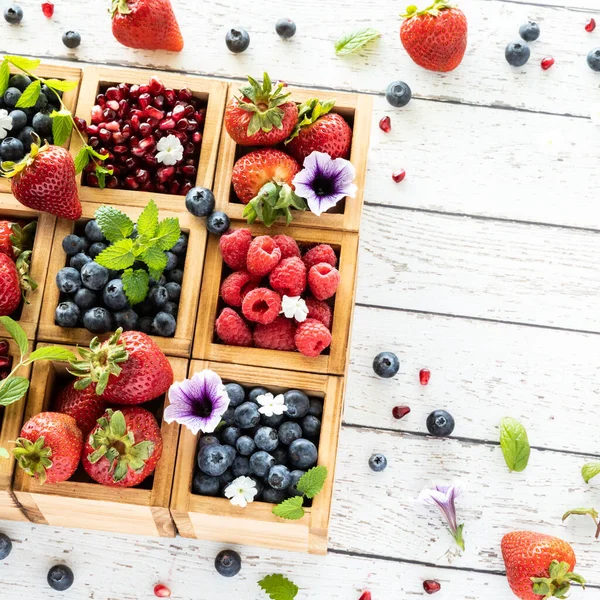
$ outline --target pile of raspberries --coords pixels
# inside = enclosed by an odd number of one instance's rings
[[[221,341],[230,345],[289,351],[298,351],[306,356],[313,357],[320,355],[331,343],[332,310],[326,300],[334,296],[340,281],[336,254],[331,246],[323,244],[310,248],[302,255],[299,246],[293,238],[283,235],[253,237],[249,229],[235,229],[220,237],[220,248],[223,260],[234,271],[224,279],[221,285],[220,294],[227,307],[222,310],[215,323],[216,334]],[[282,315],[282,297],[304,297],[308,311],[307,317],[303,322]]]

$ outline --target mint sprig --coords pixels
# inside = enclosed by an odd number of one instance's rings
[[[284,576],[280,574],[274,574],[272,575],[268,575],[258,582],[259,587],[273,600],[294,600],[298,594],[299,588],[292,582]]]
[[[585,483],[589,483],[591,479],[592,479],[598,475],[600,475],[600,461],[595,463],[588,463],[583,466],[581,471],[583,479],[584,479]]]
[[[525,470],[529,461],[530,453],[530,445],[525,427],[516,419],[510,417],[506,417],[502,419],[500,426],[500,445],[507,465],[510,471],[520,472]]]
[[[302,495],[298,496],[294,496],[273,507],[272,512],[274,515],[287,520],[300,520],[305,514],[303,506],[305,497],[311,499],[321,492],[323,488],[329,472],[325,466],[316,466],[305,473],[300,479],[296,487]]]

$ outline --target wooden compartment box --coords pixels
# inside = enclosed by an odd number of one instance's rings
[[[191,492],[191,485],[196,461],[198,436],[192,434],[189,429],[182,427],[178,446],[171,506],[171,512],[179,532],[183,537],[216,541],[224,543],[256,545],[276,549],[323,554],[327,554],[328,534],[339,434],[343,408],[344,379],[339,377],[193,360],[190,364],[190,376],[205,369],[211,369],[218,373],[225,383],[234,382],[250,387],[263,386],[276,394],[291,389],[300,389],[310,396],[324,398],[324,408],[318,453],[318,464],[328,468],[328,475],[323,491],[313,499],[312,506],[305,508],[306,514],[301,520],[295,521],[284,520],[272,514],[273,503],[253,502],[243,509],[232,505],[228,499],[196,495]]]
[[[206,120],[204,125],[200,157],[197,167],[196,185],[212,189],[217,161],[217,156],[227,90],[226,82],[194,76],[165,72],[161,72],[156,75],[166,87],[175,89],[190,88],[196,97],[206,103]],[[77,108],[77,116],[90,123],[91,111],[100,90],[121,83],[147,85],[151,76],[156,74],[149,70],[126,69],[89,66],[85,68]],[[185,209],[184,196],[119,189],[101,189],[82,185],[82,175],[78,176],[80,196],[82,201],[110,204],[116,206],[144,206],[153,198],[160,208]],[[74,137],[70,150],[74,157],[82,147],[81,139]]]
[[[105,531],[123,534],[175,537],[175,529],[170,515],[169,508],[179,427],[176,423],[169,425],[162,421],[162,413],[168,402],[165,396],[140,406],[154,413],[161,427],[163,442],[163,452],[154,474],[146,479],[140,486],[133,488],[109,487],[93,482],[80,466],[70,481],[53,484],[40,484],[17,467],[15,473],[13,491],[30,521],[38,524]],[[24,421],[41,412],[51,410],[51,402],[62,385],[72,379],[66,372],[67,363],[52,361],[41,361],[34,364]],[[175,380],[185,379],[189,361],[180,358],[170,358]]]
[[[349,231],[358,231],[362,212],[372,117],[372,97],[367,95],[342,93],[289,87],[284,91],[291,92],[291,99],[298,104],[315,97],[323,101],[336,97],[336,104],[332,112],[341,114],[353,129],[353,138],[350,159],[356,170],[356,184],[358,188],[355,198],[347,198],[329,211],[318,217],[309,211],[303,212],[292,210],[294,218],[293,225],[326,229],[335,229]],[[225,212],[233,219],[242,219],[245,206],[234,193],[231,181],[234,164],[241,156],[256,148],[238,146],[228,134],[223,124],[219,155],[219,163],[216,176],[214,191],[218,210]],[[235,96],[239,96],[240,83],[231,83],[229,87],[228,101]]]
[[[0,405],[0,447],[5,448],[11,455],[9,459],[0,458],[0,520],[27,521],[12,490],[12,481],[16,463],[11,453],[15,440],[19,437],[25,408],[25,397],[17,402],[5,407]],[[19,359],[19,350],[15,342],[11,339],[0,337],[0,340],[6,339],[9,344],[9,355],[13,360],[13,364],[18,363]],[[17,376],[30,377],[31,365],[20,368],[16,373]],[[6,333],[4,329],[0,326],[0,333]],[[30,341],[30,351],[33,345]]]
[[[297,352],[225,345],[217,339],[214,330],[215,322],[222,306],[219,296],[221,283],[226,266],[221,256],[218,236],[209,236],[204,275],[194,341],[193,358],[222,362],[277,368],[285,367],[290,370],[339,375],[346,374],[349,351],[357,271],[358,233],[333,230],[323,230],[275,225],[269,228],[259,224],[249,225],[243,221],[231,222],[232,229],[248,228],[253,236],[285,234],[294,238],[301,248],[323,243],[331,245],[338,255],[338,269],[340,273],[340,283],[333,301],[332,341],[330,347],[319,357],[307,357]]]
[[[159,209],[159,219],[170,217],[178,217],[182,232],[187,233],[189,237],[176,330],[173,338],[153,336],[153,338],[167,355],[173,356],[190,357],[199,296],[207,237],[207,232],[203,222],[186,211],[181,212]],[[43,306],[38,333],[38,340],[57,343],[87,345],[95,335],[83,328],[63,328],[55,324],[54,319],[55,310],[60,298],[60,294],[55,282],[56,273],[68,264],[67,257],[62,247],[62,240],[79,226],[94,218],[94,213],[100,205],[84,202],[82,216],[78,222],[58,218],[50,257]],[[144,208],[121,206],[118,209],[127,214],[135,222]]]
[[[50,255],[57,217],[46,213],[38,213],[21,205],[11,194],[0,194],[0,219],[3,220],[27,222],[37,220],[36,234],[33,248],[30,275],[39,286],[28,295],[28,303],[23,303],[16,313],[10,316],[18,321],[30,340],[35,340],[42,307],[42,301],[44,293]]]

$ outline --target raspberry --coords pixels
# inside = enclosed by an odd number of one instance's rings
[[[220,239],[220,248],[223,259],[228,266],[235,270],[246,270],[246,259],[250,245],[252,241],[252,235],[249,229],[236,229],[224,234]]]
[[[299,296],[305,291],[307,279],[306,267],[300,258],[296,257],[292,257],[283,260],[271,271],[269,279],[271,287],[282,295],[292,297]]]
[[[328,330],[331,330],[332,320],[332,311],[330,306],[326,302],[312,298],[307,298],[306,302],[308,310],[308,318],[315,319],[323,323]]]
[[[320,263],[310,268],[308,276],[308,282],[311,292],[317,300],[324,300],[334,296],[340,281],[340,275],[336,268],[327,263]]]
[[[239,271],[231,274],[222,282],[221,286],[220,295],[227,304],[231,306],[240,307],[245,296],[248,292],[258,287],[258,282],[248,273],[244,271]]]
[[[308,271],[315,265],[321,263],[327,263],[334,267],[337,267],[337,258],[332,247],[326,244],[321,244],[312,248],[305,253],[303,259]]]
[[[295,240],[289,236],[280,234],[273,237],[274,241],[281,251],[282,260],[286,258],[295,257],[301,258],[300,250]]]
[[[296,350],[295,339],[295,335],[296,329],[293,321],[282,316],[278,316],[272,323],[266,325],[258,324],[255,329],[254,334],[254,340],[255,346],[259,348],[279,350],[292,351]]]
[[[268,324],[273,322],[279,314],[281,310],[281,296],[276,292],[267,288],[256,288],[248,293],[243,300],[242,307],[243,314],[248,320],[264,324]]]
[[[252,334],[248,326],[239,314],[230,308],[224,308],[215,323],[215,329],[218,337],[226,344],[237,346],[252,346]]]
[[[299,325],[296,331],[295,338],[296,349],[305,356],[315,357],[321,354],[331,343],[332,336],[328,329],[318,320],[309,318]]]
[[[266,275],[278,264],[281,259],[281,251],[271,237],[267,236],[258,236],[252,240],[247,255],[247,262],[248,270],[251,274],[262,277]]]

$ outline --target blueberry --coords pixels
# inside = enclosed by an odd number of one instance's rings
[[[21,91],[15,87],[9,87],[5,92],[3,97],[5,105],[9,108],[15,108],[17,103],[22,95]]]
[[[231,427],[226,427],[223,431],[221,436],[223,443],[231,446],[235,446],[237,441],[242,434],[241,429],[234,426],[229,426]]]
[[[80,45],[81,41],[81,36],[78,32],[74,31],[68,31],[62,35],[62,40],[64,45],[68,48],[72,49],[76,48]]]
[[[247,456],[237,456],[234,461],[232,467],[232,471],[235,477],[244,476],[248,476],[250,473],[249,460]]]
[[[257,451],[249,458],[250,469],[252,473],[261,477],[265,477],[269,471],[275,464],[275,460],[273,456],[264,451]]]
[[[230,407],[229,407],[221,417],[221,419],[225,426],[231,426],[235,424],[235,409]]]
[[[13,4],[7,8],[4,12],[4,17],[7,22],[11,24],[19,24],[23,17],[23,11],[20,6]]]
[[[412,97],[412,92],[410,87],[404,81],[394,81],[387,86],[386,93],[386,98],[389,104],[395,107],[404,107],[409,103]]]
[[[22,142],[18,138],[10,137],[6,137],[0,144],[0,158],[4,161],[20,162],[25,157],[25,150]]]
[[[155,335],[163,337],[173,337],[177,327],[177,323],[174,317],[166,312],[162,311],[157,313],[152,323],[152,330]]]
[[[30,109],[35,113],[46,114],[50,111],[47,110],[49,102],[47,96],[41,92],[37,99],[35,105]],[[34,125],[33,125],[35,130],[35,123]],[[51,134],[51,130],[50,132],[49,136]],[[51,123],[51,118],[50,121]]]
[[[310,398],[310,405],[309,409],[308,414],[316,417],[321,418],[323,411],[323,400],[316,398]]]
[[[287,39],[291,38],[295,35],[296,31],[296,25],[294,21],[288,18],[282,18],[277,21],[275,28],[278,35],[283,39]]]
[[[293,442],[298,439],[302,438],[303,433],[302,429],[299,424],[293,421],[287,421],[280,426],[278,434],[279,434],[279,441],[283,444],[289,446]]]
[[[384,455],[379,453],[374,453],[369,459],[369,466],[372,471],[379,472],[383,471],[387,466],[387,459]]]
[[[178,304],[170,301],[163,306],[161,310],[166,313],[172,316],[176,319],[178,312]]]
[[[133,309],[129,308],[129,309],[117,312],[114,314],[115,324],[115,328],[121,328],[125,331],[133,331],[137,330],[139,322],[139,318],[137,314]]]
[[[280,425],[284,422],[285,418],[285,414],[278,415],[274,414],[272,416],[268,416],[264,415],[261,416],[261,424],[273,428],[278,429]]]
[[[35,114],[32,120],[32,125],[35,132],[43,139],[47,138],[48,136],[52,135],[52,120],[48,114],[43,112],[39,112]]]
[[[250,37],[247,31],[244,28],[238,27],[237,28],[233,28],[228,31],[225,39],[227,47],[232,53],[240,53],[245,51],[248,47],[250,43]]]
[[[230,467],[229,456],[222,445],[218,444],[209,444],[201,447],[198,453],[198,465],[201,471],[206,474],[211,476],[218,477],[224,473]]]
[[[168,251],[167,253],[166,251],[167,261],[167,265],[166,265],[164,270],[167,271],[173,270],[177,265],[178,261],[178,256],[172,252]]]
[[[279,504],[286,499],[286,493],[284,490],[274,489],[272,487],[268,487],[264,490],[262,500],[265,502],[275,504]]]
[[[62,247],[67,256],[72,256],[76,254],[81,253],[84,245],[82,239],[78,236],[74,234],[70,234],[65,237],[62,242]]]
[[[205,475],[199,472],[197,472],[194,476],[192,483],[192,493],[205,496],[218,496],[220,488],[219,478]]]
[[[87,310],[97,305],[98,301],[97,293],[84,287],[83,287],[77,291],[74,297],[74,301],[77,306],[82,310]]]
[[[23,145],[25,153],[29,152],[31,148],[31,144],[36,141],[34,137],[35,133],[32,127],[27,126],[18,134],[18,138]]]
[[[316,437],[319,435],[321,427],[321,421],[316,417],[312,415],[308,415],[303,418],[301,422],[303,431],[305,436],[312,437]]]
[[[61,327],[76,327],[80,316],[80,308],[73,302],[69,301],[67,302],[63,302],[58,305],[55,311],[55,323]]]
[[[199,449],[205,446],[215,444],[220,444],[219,440],[216,436],[212,435],[204,435],[200,438],[199,445]]]
[[[59,290],[63,293],[70,294],[74,293],[81,288],[82,282],[80,274],[77,270],[71,267],[65,267],[59,271],[56,276],[56,284]]]
[[[214,211],[215,205],[215,198],[213,192],[209,189],[201,187],[194,187],[186,194],[185,205],[187,210],[193,215],[197,217],[205,217],[209,215]]]
[[[0,533],[0,560],[4,560],[8,557],[12,550],[12,542],[10,538],[4,533]]]
[[[17,110],[12,110],[9,114],[9,116],[12,120],[12,128],[11,133],[15,133],[21,130],[26,126],[28,122],[28,118],[26,114],[23,110],[15,109]]]
[[[152,328],[153,318],[148,316],[141,318],[139,321],[139,329],[140,331],[149,335],[152,334]]]
[[[148,297],[152,303],[155,308],[159,309],[163,307],[169,299],[168,293],[165,287],[158,285],[153,286],[148,293]]]
[[[315,444],[303,437],[292,442],[289,448],[289,456],[291,465],[296,468],[301,469],[305,469],[310,468],[316,465],[318,457],[318,453]]]
[[[215,235],[221,235],[228,231],[230,226],[230,220],[228,216],[223,212],[219,211],[215,211],[207,217],[206,224],[207,230],[211,233]]]
[[[530,48],[526,43],[519,41],[511,43],[509,43],[506,48],[505,53],[506,60],[511,66],[520,67],[526,64],[530,57]]]
[[[264,488],[265,490],[264,478],[253,476],[249,477],[254,481],[257,492],[254,498],[254,501],[259,501],[261,498],[263,494]]]
[[[230,383],[225,385],[226,390],[230,401],[228,406],[235,408],[244,402],[245,398],[245,391],[243,387],[238,384],[234,383]]]
[[[109,269],[109,281],[116,279],[121,279],[122,274],[118,271],[117,270]]]
[[[99,291],[107,284],[109,277],[109,270],[94,261],[91,261],[83,265],[81,269],[81,280],[84,287],[95,291]]]
[[[393,352],[381,352],[373,359],[373,370],[379,377],[386,378],[392,378],[398,373],[400,365],[398,357]]]
[[[248,429],[256,426],[260,420],[260,414],[257,405],[252,402],[247,401],[235,408],[235,421],[238,426],[243,429]]]
[[[285,404],[287,407],[287,415],[292,418],[301,418],[307,415],[310,406],[310,402],[308,396],[299,390],[289,390],[284,394]]]
[[[22,92],[29,86],[32,82],[31,78],[26,75],[22,74],[15,74],[10,77],[9,82],[9,87],[13,87],[16,88]]]
[[[119,279],[114,279],[107,283],[103,290],[102,296],[104,304],[108,309],[114,312],[124,310],[128,304],[127,296],[126,298],[123,282]]]
[[[239,454],[243,456],[249,456],[254,453],[256,449],[256,445],[254,441],[250,436],[244,435],[239,438],[236,442],[236,448]]]
[[[98,334],[106,333],[113,330],[113,318],[111,313],[103,307],[95,307],[84,313],[83,320],[84,327],[90,332]]]
[[[153,287],[158,285],[160,286],[164,286],[167,282],[166,278],[164,274],[160,274],[162,275],[157,280],[151,277],[149,279],[149,287]]]
[[[257,399],[258,397],[266,394],[269,393],[267,389],[263,387],[254,387],[256,388],[252,388],[248,394],[248,401],[256,403],[258,403]]]
[[[299,481],[306,472],[303,470],[293,470],[290,474],[290,483],[286,490],[288,496],[299,496],[304,495],[297,489],[297,485]]]
[[[446,437],[452,434],[455,426],[454,418],[446,410],[435,410],[427,417],[426,424],[427,428],[430,434],[437,437]]]
[[[107,245],[101,242],[96,242],[91,245],[88,252],[89,256],[93,258],[94,259],[102,252],[107,248]]]
[[[173,270],[167,273],[167,281],[177,283],[181,285],[183,280],[183,270],[181,269],[173,269]]]
[[[86,255],[84,253],[80,252],[70,258],[69,265],[70,266],[80,271],[84,265],[92,261],[92,259]]]
[[[288,463],[288,452],[286,446],[280,445],[269,453],[275,458],[276,464],[287,465]]]
[[[600,72],[600,48],[595,48],[588,53],[587,58],[587,62],[589,66],[593,71]]]
[[[267,477],[267,481],[270,486],[274,489],[280,490],[284,490],[290,485],[291,481],[291,475],[289,470],[286,466],[282,465],[276,465],[271,468]]]
[[[540,35],[540,26],[534,22],[530,21],[522,25],[521,25],[519,29],[519,33],[522,39],[528,42],[534,41],[538,39]]]
[[[73,585],[74,581],[74,575],[72,570],[67,565],[55,565],[49,571],[47,577],[47,582],[51,588],[57,591],[65,591]]]
[[[269,427],[264,426],[259,428],[254,437],[255,442],[257,447],[261,450],[269,452],[273,450],[277,447],[279,442],[278,437],[277,431]]]
[[[224,492],[224,490],[235,478],[233,472],[229,467],[218,479],[220,486],[220,487]]]
[[[171,252],[180,255],[185,253],[187,249],[188,241],[188,237],[185,233],[181,233],[179,238],[175,245],[171,248]]]
[[[103,242],[105,238],[96,220],[91,220],[86,223],[85,230],[85,235],[92,243],[97,242]]]
[[[43,84],[41,88],[41,93],[46,96],[50,104],[60,110],[60,104],[59,99],[56,94],[62,99],[63,92],[59,90],[55,91],[50,89],[47,85]]]
[[[241,568],[241,558],[239,554],[232,550],[223,550],[215,557],[215,570],[221,575],[225,577],[233,577],[237,575]]]

